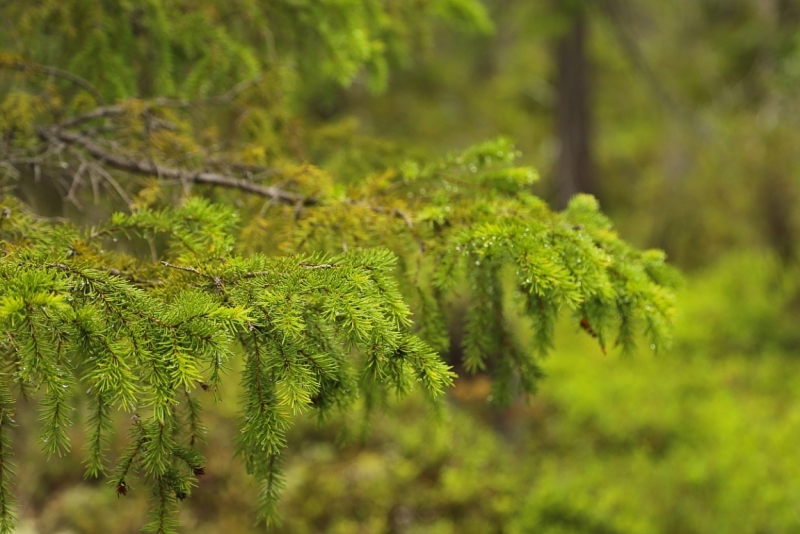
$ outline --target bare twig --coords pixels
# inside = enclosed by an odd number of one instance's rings
[[[100,165],[93,163],[90,168],[103,178],[106,184],[112,188],[119,196],[125,204],[129,207],[133,205],[133,201],[127,193],[111,175],[104,169]]]
[[[76,116],[61,123],[59,126],[65,128],[74,126],[91,120],[122,114],[126,109],[120,105],[113,105],[111,106],[101,106],[89,112]]]
[[[75,192],[78,186],[82,182],[81,178],[83,174],[87,167],[87,165],[85,162],[81,162],[77,171],[74,173],[72,183],[65,197],[65,200],[72,202],[79,210],[83,210],[83,206],[75,195]]]

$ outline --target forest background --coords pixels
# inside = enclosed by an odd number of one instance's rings
[[[642,248],[660,247],[685,274],[672,349],[654,355],[645,344],[634,355],[604,354],[579,326],[567,320],[559,325],[555,350],[542,362],[545,377],[536,395],[501,409],[487,404],[490,386],[486,377],[463,375],[449,393],[444,418],[433,418],[415,395],[376,417],[362,439],[337,441],[337,425],[321,429],[302,419],[291,432],[286,468],[287,486],[280,503],[283,532],[346,532],[737,533],[800,532],[800,408],[797,391],[800,384],[800,273],[797,266],[800,181],[800,2],[793,0],[607,0],[596,2],[496,0],[479,4],[471,2],[419,2],[434,7],[423,17],[412,9],[386,62],[342,54],[337,77],[302,63],[292,75],[304,79],[275,116],[252,116],[247,128],[262,128],[264,152],[252,154],[254,161],[274,161],[282,151],[333,175],[363,176],[389,161],[400,165],[408,153],[424,160],[502,135],[513,140],[523,162],[538,169],[543,179],[533,188],[558,209],[577,191],[593,193],[623,238]],[[83,482],[80,455],[43,463],[34,431],[17,432],[18,497],[22,506],[20,532],[137,532],[145,515],[146,492],[120,499],[105,483]],[[212,469],[180,511],[185,532],[254,532],[256,491],[232,453],[233,408],[211,405],[206,451]],[[49,41],[36,16],[55,26],[89,20],[96,3],[72,1],[60,13],[47,2],[24,18],[13,2],[0,3],[0,49],[73,71],[95,81],[98,56],[70,57],[69,46]],[[240,51],[222,49],[217,59],[187,78],[183,87],[155,87],[160,57],[138,57],[148,74],[111,84],[106,99],[171,91],[205,96],[243,81],[248,67],[237,64]],[[90,220],[109,208],[62,200],[69,194],[27,190],[20,193],[39,214]],[[247,13],[218,10],[226,24],[247,24]],[[4,115],[12,116],[21,103],[5,101]],[[99,36],[110,41],[118,29],[103,26]],[[177,31],[214,32],[188,23]],[[358,49],[359,43],[342,42],[342,50]],[[452,322],[451,337],[459,339],[458,321]],[[207,12],[215,12],[218,3],[205,1]],[[283,77],[270,87],[286,88]],[[272,52],[253,48],[253,57]]]

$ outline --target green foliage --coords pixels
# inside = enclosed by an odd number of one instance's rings
[[[727,533],[796,530],[793,499],[799,489],[791,473],[796,469],[797,457],[791,450],[797,431],[797,408],[792,400],[797,364],[783,355],[765,354],[759,359],[729,353],[722,361],[676,351],[670,359],[637,358],[625,361],[587,357],[584,347],[576,346],[549,361],[547,386],[541,393],[538,421],[532,425],[527,454],[536,462],[536,476],[519,505],[520,513],[508,529],[513,532],[579,533],[588,532],[664,533],[713,531]],[[675,331],[678,340],[684,335],[682,326]],[[698,353],[703,344],[691,346]],[[694,314],[697,323],[704,317]],[[690,346],[679,341],[676,346]]]
[[[347,411],[360,393],[368,408],[385,404],[389,393],[407,395],[418,382],[429,397],[438,398],[454,376],[432,348],[411,331],[411,313],[392,274],[396,257],[385,249],[370,248],[337,256],[319,254],[270,258],[260,254],[244,257],[234,254],[234,212],[198,199],[190,199],[178,209],[139,209],[88,230],[40,223],[9,199],[3,210],[0,308],[11,379],[27,395],[41,395],[42,445],[47,454],[63,454],[70,449],[71,399],[79,383],[86,383],[91,410],[88,425],[86,476],[106,473],[105,449],[111,427],[110,410],[117,408],[134,413],[126,451],[117,460],[111,480],[120,494],[127,494],[132,477],[140,473],[154,490],[150,531],[168,532],[174,529],[173,506],[189,495],[206,463],[196,448],[202,432],[196,389],[216,391],[235,350],[244,357],[238,454],[261,485],[260,517],[272,523],[282,485],[281,460],[293,415],[312,410],[325,420],[332,409]],[[656,282],[666,273],[661,257],[635,252],[617,238],[591,198],[577,198],[564,215],[550,214],[541,203],[523,193],[505,199],[505,181],[496,196],[461,206],[455,197],[446,217],[415,235],[430,247],[413,276],[429,276],[435,283],[417,283],[416,292],[432,294],[433,316],[441,317],[444,298],[456,286],[459,271],[472,287],[474,305],[467,319],[465,365],[476,370],[492,360],[498,402],[509,402],[515,383],[522,393],[531,393],[540,374],[532,354],[522,349],[504,319],[501,271],[515,268],[516,295],[535,322],[543,353],[550,345],[549,331],[562,305],[577,314],[586,330],[603,342],[607,325],[618,324],[621,344],[630,348],[634,324],[639,323],[655,343],[663,343],[671,313],[669,292]],[[148,264],[120,251],[103,249],[121,237],[150,239],[166,235],[161,263]],[[494,221],[470,224],[469,219],[488,216]],[[419,176],[411,184],[432,186]]]
[[[173,502],[186,498],[206,462],[195,449],[200,432],[198,406],[192,399],[198,388],[215,391],[232,355],[231,345],[236,340],[245,352],[246,364],[242,376],[244,396],[238,453],[243,456],[250,472],[264,483],[263,517],[271,517],[286,431],[292,415],[314,408],[323,416],[334,406],[346,408],[361,387],[371,395],[410,391],[418,381],[431,397],[440,396],[452,375],[429,347],[407,330],[409,312],[389,274],[395,261],[388,251],[376,249],[338,257],[243,258],[231,255],[230,226],[234,213],[195,199],[177,210],[154,212],[147,210],[113,217],[106,225],[85,233],[66,226],[52,229],[37,225],[15,204],[6,205],[2,228],[4,252],[0,265],[3,297],[0,306],[10,377],[27,394],[41,395],[42,443],[46,454],[62,454],[70,450],[71,398],[78,382],[87,384],[89,401],[94,405],[89,422],[87,477],[105,472],[103,448],[110,430],[109,411],[116,408],[135,413],[128,448],[118,460],[112,480],[120,494],[128,491],[130,477],[141,472],[155,490],[153,531],[171,531]],[[136,266],[132,258],[100,250],[98,241],[107,236],[142,234],[167,231],[172,238],[161,266]],[[139,278],[143,272],[163,275],[157,280]]]
[[[799,344],[795,318],[798,311],[798,275],[793,267],[784,265],[778,258],[766,251],[730,253],[713,266],[696,273],[691,284],[681,294],[682,309],[677,318],[680,332],[676,348],[682,352],[695,353],[716,357],[739,355],[757,357],[761,355],[792,354]]]
[[[370,85],[378,90],[386,85],[389,62],[406,60],[411,46],[429,36],[431,20],[450,20],[469,29],[486,30],[491,27],[483,6],[475,0],[428,0],[411,4],[402,1],[384,2],[375,0],[246,2],[233,4],[211,0],[198,3],[173,2],[158,0],[136,3],[120,1],[72,0],[58,3],[38,2],[4,6],[3,38],[0,47],[13,49],[28,61],[61,66],[104,88],[102,95],[109,100],[133,96],[171,96],[200,97],[227,89],[230,80],[248,79],[267,69],[289,84],[295,75],[312,80],[348,84],[363,71],[367,72]]]
[[[455,300],[468,303],[463,340],[463,368],[493,377],[491,399],[499,406],[534,392],[541,375],[540,358],[551,349],[556,322],[566,312],[604,351],[613,344],[630,353],[640,337],[654,350],[669,345],[676,276],[659,251],[639,251],[620,239],[592,196],[578,196],[559,214],[530,192],[538,173],[518,164],[520,154],[506,137],[490,140],[440,158],[370,154],[348,128],[318,120],[326,111],[310,109],[331,86],[365,82],[375,91],[386,83],[388,65],[408,58],[430,38],[435,20],[482,32],[492,26],[476,0],[432,0],[411,3],[376,0],[176,3],[156,0],[142,4],[73,0],[65,3],[29,3],[3,7],[0,68],[13,73],[0,85],[1,186],[15,193],[0,199],[0,341],[8,386],[36,400],[41,420],[41,448],[49,455],[70,455],[78,406],[87,406],[83,441],[86,477],[106,476],[120,497],[135,489],[137,476],[151,491],[149,532],[173,532],[178,524],[177,505],[192,493],[208,464],[200,451],[206,424],[198,396],[221,400],[223,376],[235,368],[240,390],[235,453],[259,486],[257,515],[269,524],[276,522],[290,430],[296,417],[309,413],[322,422],[363,410],[368,415],[415,390],[435,403],[456,376],[440,357],[450,344],[448,326]],[[130,414],[124,447],[112,454],[118,410]],[[0,500],[11,503],[5,457],[0,454]],[[352,147],[347,155],[333,157],[342,138]],[[68,215],[77,225],[36,215]]]

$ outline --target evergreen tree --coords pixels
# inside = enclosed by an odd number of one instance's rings
[[[68,452],[76,398],[88,401],[86,475],[107,477],[120,496],[129,493],[132,478],[140,475],[153,491],[151,532],[174,532],[176,503],[187,497],[207,468],[199,445],[204,431],[198,395],[214,395],[233,358],[240,359],[242,391],[237,452],[260,485],[260,517],[271,524],[282,485],[281,458],[293,416],[311,411],[324,421],[332,410],[352,411],[358,398],[369,411],[418,387],[435,403],[455,375],[438,355],[448,347],[447,312],[455,296],[468,295],[463,367],[492,374],[494,403],[533,393],[541,373],[536,361],[552,347],[555,321],[564,310],[601,345],[631,350],[641,331],[654,349],[669,343],[675,275],[659,251],[638,251],[620,239],[591,196],[575,196],[564,212],[554,212],[528,190],[538,177],[533,169],[516,166],[517,152],[508,139],[491,140],[432,162],[404,155],[353,135],[346,126],[318,121],[326,87],[365,80],[375,91],[386,85],[388,66],[402,62],[430,37],[431,21],[438,18],[475,32],[491,26],[476,0],[281,2],[119,2],[71,0],[59,3],[27,2],[3,6],[0,102],[2,187],[0,202],[0,347],[4,369],[0,390],[0,533],[13,530],[13,504],[10,433],[16,396],[32,397],[41,405],[41,445],[47,456]],[[131,413],[127,450],[110,463],[106,451],[115,409]],[[58,191],[58,208],[73,220],[39,216],[28,204],[43,207],[41,191]],[[511,326],[518,317],[528,322],[533,341]]]

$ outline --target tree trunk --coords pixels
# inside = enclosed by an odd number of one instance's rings
[[[784,113],[784,102],[775,84],[783,50],[794,38],[800,11],[800,3],[796,0],[762,0],[758,5],[765,24],[773,38],[762,47],[758,64],[762,72],[756,82],[762,84],[764,94],[760,114],[773,117],[773,124],[761,134],[765,152],[760,167],[754,170],[762,175],[758,192],[768,242],[786,264],[793,262],[797,256],[797,228],[794,217],[797,195],[793,182],[792,169],[796,164],[786,160],[786,154],[792,154],[792,148],[780,142],[787,137],[780,135],[780,118]]]
[[[556,108],[557,134],[559,142],[559,152],[555,170],[555,182],[556,196],[559,206],[564,207],[572,196],[580,192],[597,194],[591,146],[591,123],[589,93],[589,69],[586,54],[586,39],[587,31],[585,9],[577,9],[571,16],[569,28],[559,40],[556,47],[556,86],[558,103]]]

